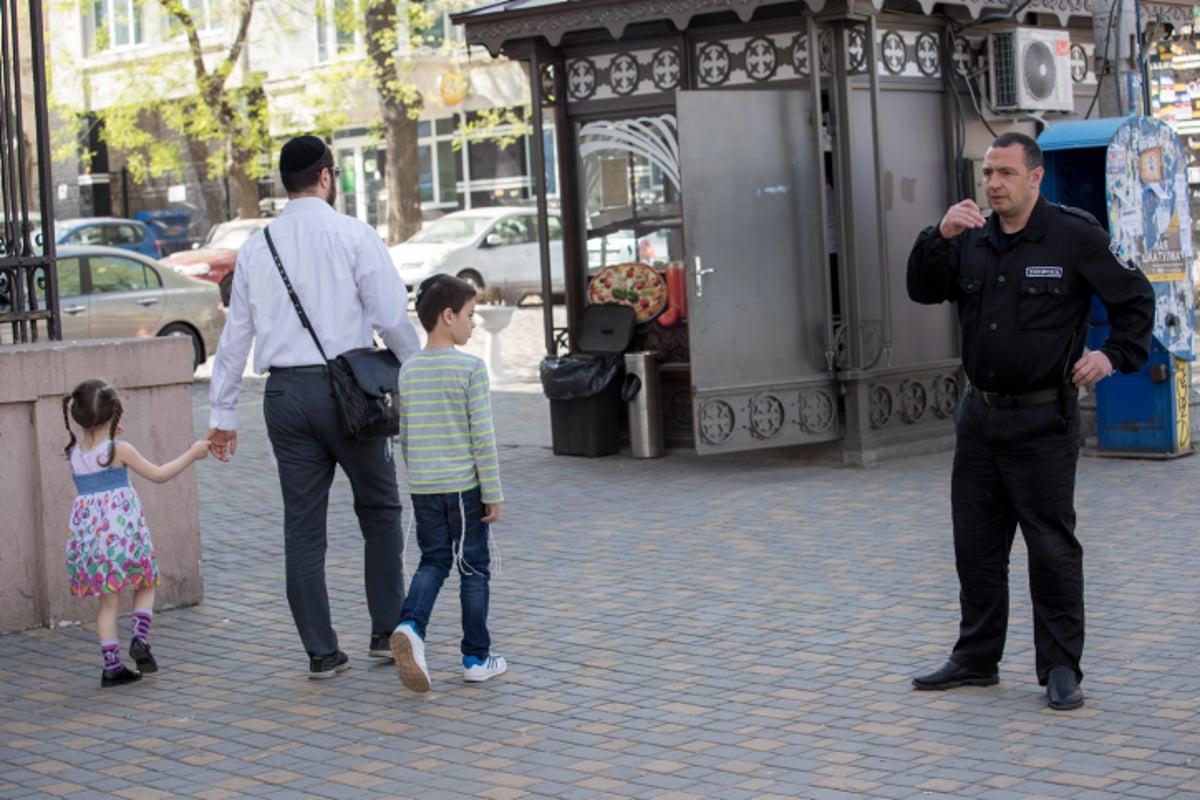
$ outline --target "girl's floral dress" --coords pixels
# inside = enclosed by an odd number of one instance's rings
[[[139,497],[129,481],[127,467],[103,467],[100,462],[109,460],[109,451],[116,443],[105,441],[86,452],[75,446],[70,457],[70,466],[78,493],[72,509],[66,552],[71,592],[78,597],[117,593],[158,586],[160,579],[149,532],[145,522]]]

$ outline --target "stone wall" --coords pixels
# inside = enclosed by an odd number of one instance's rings
[[[191,405],[192,345],[186,336],[77,343],[52,342],[0,347],[0,478],[5,507],[0,528],[0,633],[36,627],[96,619],[96,599],[74,599],[69,593],[65,562],[68,519],[75,491],[63,450],[69,438],[62,415],[62,397],[81,381],[96,376],[110,381],[120,391],[125,410],[122,436],[151,461],[160,464],[182,453],[195,438]],[[155,608],[191,605],[202,601],[198,500],[194,466],[166,484],[154,484],[130,473],[143,504],[162,577]],[[122,599],[122,614],[131,608],[131,596]]]

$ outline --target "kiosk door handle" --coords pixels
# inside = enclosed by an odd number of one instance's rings
[[[694,266],[697,292],[696,293],[697,298],[702,297],[703,291],[702,292],[703,276],[716,271],[712,268],[703,268],[700,256],[694,256]]]

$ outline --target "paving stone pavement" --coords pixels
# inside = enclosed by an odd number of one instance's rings
[[[330,681],[312,681],[284,599],[280,496],[260,413],[262,378],[246,379],[238,453],[231,464],[198,463],[206,597],[199,606],[157,612],[151,634],[162,671],[137,684],[101,691],[94,623],[2,635],[6,677],[0,689],[0,798],[491,798],[992,798],[1200,798],[1200,626],[1196,614],[1199,559],[1191,494],[1200,478],[1200,457],[1166,461],[1084,458],[1079,467],[1079,529],[1086,553],[1088,620],[1083,710],[1049,712],[1034,676],[1024,549],[1018,541],[1013,557],[1011,630],[999,686],[926,693],[910,689],[910,675],[941,662],[954,638],[958,604],[949,533],[949,453],[933,454],[862,469],[813,464],[773,454],[701,458],[678,449],[656,459],[555,457],[550,450],[548,404],[524,362],[515,382],[493,391],[506,500],[497,534],[502,564],[492,583],[491,632],[510,672],[482,685],[461,682],[456,581],[451,577],[433,613],[427,651],[434,687],[426,696],[405,691],[390,664],[369,661],[359,538],[344,477],[334,481],[328,573],[334,619],[353,668]],[[193,395],[196,431],[207,425],[207,383],[198,380]],[[516,344],[505,357],[526,361]]]

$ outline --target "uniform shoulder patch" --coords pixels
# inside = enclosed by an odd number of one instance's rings
[[[1125,269],[1131,271],[1138,271],[1138,267],[1130,259],[1126,258],[1122,255],[1121,249],[1115,237],[1109,241],[1108,249],[1118,263]]]

